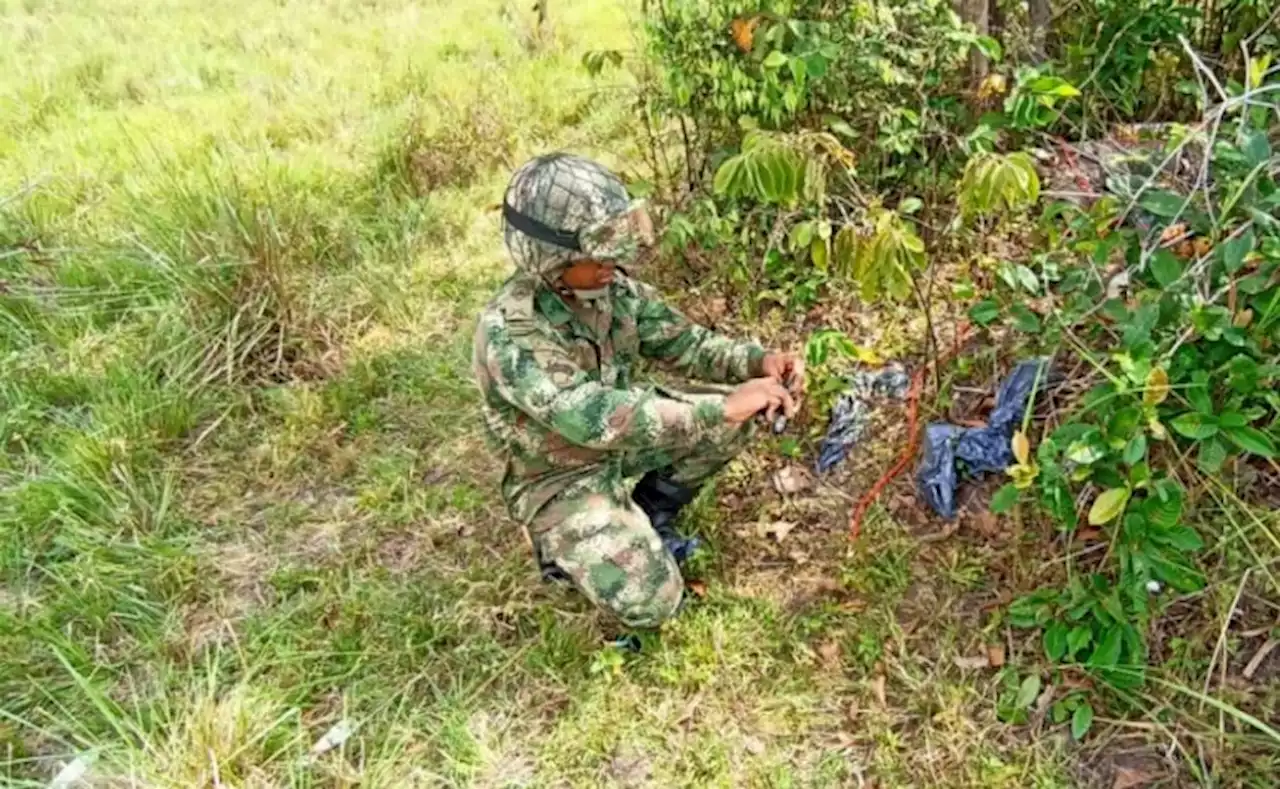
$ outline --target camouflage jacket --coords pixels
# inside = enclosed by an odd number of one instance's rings
[[[628,455],[658,449],[685,450],[724,426],[724,396],[682,399],[655,386],[633,382],[633,369],[642,358],[660,362],[692,379],[732,385],[761,375],[765,351],[758,344],[731,340],[695,324],[659,299],[653,288],[619,274],[610,288],[610,297],[595,308],[567,300],[533,276],[518,274],[508,281],[481,314],[475,335],[473,366],[482,395],[485,426],[507,460],[502,490],[512,516],[526,524],[552,497],[604,471],[622,474]]]

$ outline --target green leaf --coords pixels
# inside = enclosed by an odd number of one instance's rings
[[[1130,497],[1131,493],[1127,486],[1108,490],[1099,495],[1089,513],[1089,523],[1094,526],[1099,526],[1109,523],[1117,518],[1123,511]]]
[[[1075,711],[1072,717],[1072,735],[1075,740],[1080,741],[1088,732],[1092,725],[1094,717],[1094,711],[1088,702],[1083,702]]]
[[[971,320],[975,323],[981,326],[988,326],[998,318],[1000,313],[999,307],[993,300],[984,300],[971,307],[968,313]]]
[[[1184,269],[1181,260],[1172,252],[1168,250],[1160,250],[1153,258],[1150,265],[1152,276],[1160,286],[1166,288],[1174,284],[1182,275]]]
[[[1081,465],[1091,465],[1106,456],[1106,450],[1096,442],[1090,440],[1082,439],[1073,442],[1067,449],[1067,459]]]
[[[1067,641],[1068,631],[1067,625],[1060,621],[1056,621],[1045,630],[1043,641],[1046,654],[1050,661],[1057,663],[1066,655],[1068,647]]]
[[[1186,526],[1178,526],[1158,536],[1159,540],[1165,544],[1184,552],[1197,552],[1203,549],[1204,545],[1203,539],[1193,528]]]
[[[1015,702],[1015,706],[1019,709],[1028,709],[1036,700],[1040,693],[1042,685],[1039,675],[1029,675],[1020,685]]]
[[[998,490],[993,496],[991,500],[990,507],[991,512],[998,514],[1003,514],[1009,512],[1018,502],[1020,495],[1020,491],[1014,484],[1007,484]]]
[[[1042,328],[1040,318],[1024,304],[1019,303],[1013,305],[1010,310],[1010,314],[1014,327],[1021,332],[1028,334],[1036,334],[1040,332]]]
[[[1200,370],[1192,375],[1193,385],[1187,388],[1186,393],[1187,398],[1195,409],[1205,415],[1212,415],[1214,411],[1213,401],[1209,391],[1209,376],[1207,372]]]
[[[717,171],[713,186],[716,195],[730,195],[735,189],[736,182],[741,175],[743,167],[741,156],[727,159]]]
[[[789,238],[790,246],[793,251],[798,251],[809,247],[812,242],[814,231],[814,224],[811,220],[796,224],[792,229]]]
[[[1228,453],[1226,445],[1217,437],[1200,443],[1200,449],[1197,461],[1199,468],[1206,473],[1212,474],[1218,472],[1222,467],[1226,460]]]
[[[920,198],[914,197],[907,197],[900,202],[898,206],[898,212],[907,215],[914,214],[922,208],[923,204]]]
[[[1092,641],[1092,631],[1088,626],[1082,625],[1077,625],[1068,633],[1067,640],[1068,657],[1072,659]]]
[[[1033,271],[1025,265],[1019,263],[1014,270],[1018,281],[1030,294],[1037,294],[1040,289],[1040,283],[1039,279]]]
[[[1202,440],[1210,438],[1218,434],[1219,428],[1213,418],[1198,412],[1187,412],[1170,421],[1170,426],[1177,432],[1185,437],[1196,440]]]
[[[1254,129],[1247,133],[1241,150],[1249,167],[1257,167],[1265,163],[1270,159],[1271,151],[1267,133],[1265,129]]]
[[[1242,268],[1247,255],[1254,247],[1255,239],[1252,227],[1250,229],[1239,235],[1226,241],[1222,246],[1222,255],[1225,268],[1228,274],[1234,274]]]
[[[788,58],[784,53],[775,50],[768,55],[764,60],[762,65],[766,68],[773,69],[779,68],[787,64]]]
[[[1104,636],[1102,641],[1091,656],[1088,662],[1090,666],[1102,668],[1110,668],[1117,665],[1120,657],[1123,644],[1124,631],[1122,625],[1117,624],[1109,628]]]
[[[991,36],[979,35],[975,40],[975,45],[982,54],[993,61],[998,61],[1002,59],[1003,52],[1002,47],[999,41]]]
[[[1185,198],[1174,193],[1164,190],[1150,190],[1143,194],[1139,202],[1141,207],[1157,217],[1170,218],[1177,216],[1182,209]]]
[[[1139,434],[1129,441],[1125,447],[1123,459],[1126,464],[1132,466],[1137,464],[1145,458],[1148,450],[1147,440],[1145,434]]]
[[[1225,428],[1224,432],[1230,440],[1246,452],[1266,458],[1273,458],[1276,454],[1275,444],[1267,434],[1256,428],[1246,426]]]

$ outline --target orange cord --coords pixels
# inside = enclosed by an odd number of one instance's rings
[[[907,445],[896,462],[872,487],[859,501],[850,522],[850,540],[857,540],[860,535],[862,523],[866,513],[892,481],[906,469],[918,450],[920,441],[920,432],[918,428],[919,405],[928,366],[923,364],[913,377],[907,398],[908,429],[909,437]],[[938,368],[959,353],[961,344],[967,339],[971,327],[967,324],[960,324],[951,352],[937,362]]]

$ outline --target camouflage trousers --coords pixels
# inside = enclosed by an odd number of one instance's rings
[[[752,428],[724,426],[686,452],[648,451],[623,454],[601,465],[597,472],[555,498],[534,517],[528,530],[539,560],[557,565],[592,602],[616,615],[626,626],[651,629],[676,613],[682,602],[684,584],[679,569],[644,513],[630,497],[636,481],[649,471],[671,469],[677,482],[695,489],[742,451],[752,433]]]

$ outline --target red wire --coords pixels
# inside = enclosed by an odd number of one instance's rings
[[[927,365],[922,365],[913,377],[907,398],[908,430],[909,437],[907,445],[896,462],[862,497],[855,508],[850,524],[850,540],[857,540],[860,535],[862,523],[866,513],[892,481],[905,470],[915,455],[920,443],[920,433],[918,427],[919,404],[923,389]],[[961,343],[965,341],[971,328],[965,323],[959,327],[952,351],[937,361],[938,368],[959,352]]]

